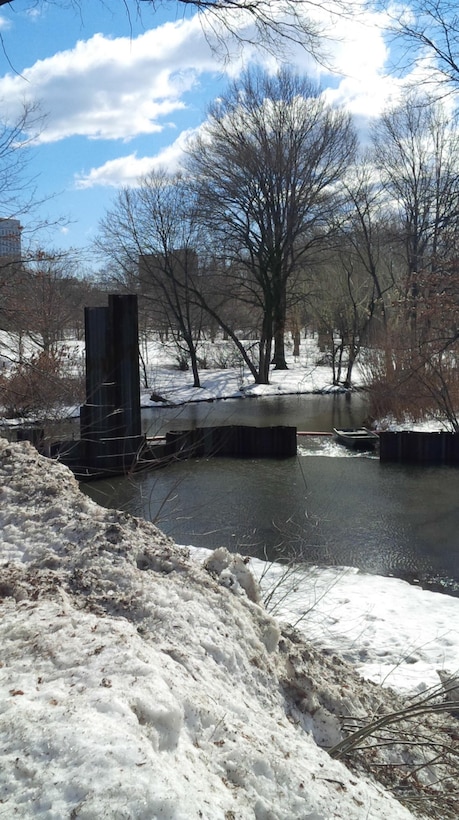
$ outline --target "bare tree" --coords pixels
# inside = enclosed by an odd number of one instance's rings
[[[235,268],[246,272],[240,283],[245,286],[246,297],[262,307],[263,323],[261,332],[258,381],[267,384],[274,343],[274,366],[285,370],[284,336],[289,283],[311,247],[325,236],[332,207],[336,206],[340,179],[354,156],[356,138],[350,117],[342,111],[328,106],[316,87],[284,68],[275,77],[258,72],[247,72],[240,83],[233,83],[226,94],[210,108],[207,122],[200,135],[190,146],[187,161],[187,169],[198,186],[200,212],[217,244]]]
[[[66,412],[66,408],[83,400],[83,362],[77,352],[73,351],[67,339],[74,336],[75,325],[81,325],[84,306],[88,304],[93,289],[90,283],[79,278],[75,261],[69,253],[40,251],[30,260],[15,267],[14,276],[7,280],[3,289],[3,328],[9,341],[7,357],[11,364],[3,371],[0,383],[0,402],[6,414],[23,416],[29,413],[57,416]]]
[[[459,222],[459,121],[456,117],[447,115],[442,105],[418,94],[411,94],[402,105],[383,114],[373,132],[374,156],[389,203],[399,227],[393,238],[393,249],[403,257],[405,268],[404,280],[400,283],[408,321],[415,339],[417,332],[417,297],[419,293],[418,277],[439,269],[450,256],[454,249]]]
[[[16,287],[23,259],[24,243],[19,237],[23,228],[19,224],[26,215],[30,217],[38,203],[35,180],[28,172],[31,144],[44,123],[37,105],[33,103],[24,103],[13,120],[6,112],[0,112],[0,215],[3,220],[9,220],[16,224],[15,231],[18,231],[17,242],[7,243],[0,255],[0,329],[7,330],[10,326],[17,308],[18,295]],[[2,224],[9,226],[9,221]]]
[[[36,187],[33,179],[27,173],[29,154],[27,150],[43,126],[43,117],[37,104],[26,102],[12,121],[7,112],[0,112],[0,196],[2,215],[12,217],[26,213],[34,202],[36,198]]]
[[[457,408],[458,396],[456,369],[459,339],[456,308],[459,235],[459,122],[456,116],[447,114],[442,104],[419,94],[411,94],[402,105],[385,113],[376,126],[374,134],[375,160],[380,172],[385,205],[391,215],[392,227],[388,237],[391,255],[395,263],[395,290],[392,301],[391,345],[378,377],[373,380],[373,389],[388,411],[394,412],[388,405],[392,401],[415,416],[441,409],[456,426],[451,408]]]
[[[49,197],[40,197],[37,188],[37,179],[28,170],[35,140],[43,128],[45,119],[37,103],[26,101],[14,115],[0,107],[0,225],[11,231],[10,224],[17,223],[14,232],[18,231],[17,243],[9,243],[10,247],[0,250],[0,291],[3,297],[0,306],[0,328],[10,323],[11,316],[7,315],[13,302],[17,302],[17,295],[13,291],[22,265],[27,258],[33,258],[29,247],[31,236],[44,228],[65,224],[65,220],[61,219],[51,222],[37,214],[38,210]],[[25,242],[25,235],[29,235],[29,243]],[[26,220],[28,225],[20,225]],[[13,299],[9,298],[11,289]]]
[[[337,281],[335,289],[330,288],[329,295],[334,303],[339,299],[336,328],[341,327],[339,353],[347,348],[347,371],[344,384],[351,387],[353,366],[363,343],[367,345],[376,344],[390,354],[389,329],[390,306],[394,296],[394,271],[392,253],[390,213],[374,167],[369,159],[365,156],[356,163],[344,184],[347,197],[344,208],[335,215],[337,225],[333,264],[336,271]],[[322,292],[327,300],[327,289],[322,288]]]
[[[326,357],[330,362],[333,374],[333,385],[341,384],[347,388],[352,388],[352,372],[363,343],[367,340],[369,327],[372,320],[372,297],[373,285],[364,267],[355,256],[352,242],[349,236],[341,235],[339,246],[329,250],[321,264],[317,266],[314,286],[310,298],[313,314],[316,320],[321,338],[328,341],[328,349]]]
[[[203,232],[201,214],[197,207],[196,192],[181,174],[170,175],[164,170],[159,170],[140,180],[138,189],[124,189],[115,201],[115,205],[101,222],[98,246],[105,258],[110,260],[111,281],[139,294],[141,314],[148,312],[148,325],[154,331],[171,335],[178,350],[180,364],[190,361],[195,386],[200,387],[198,348],[203,327],[220,327],[227,338],[232,340],[240,355],[257,381],[258,371],[249,352],[239,337],[238,329],[247,325],[247,318],[241,323],[241,304],[244,312],[244,301],[241,295],[241,272],[221,263],[213,251],[212,238],[208,232]],[[253,327],[256,320],[252,303],[249,317]]]
[[[78,321],[78,315],[83,313],[83,308],[87,304],[89,284],[77,278],[77,264],[71,252],[55,251],[37,251],[34,257],[22,265],[14,283],[14,289],[17,308],[10,323],[10,328],[28,336],[36,346],[48,355],[52,352],[56,352],[58,343],[64,341],[67,332],[73,329]]]
[[[116,264],[124,282],[128,281],[148,307],[153,326],[160,330],[164,328],[171,332],[183,362],[190,360],[195,388],[200,386],[197,352],[203,312],[193,296],[197,288],[198,268],[196,246],[198,242],[198,226],[192,194],[179,174],[170,177],[165,171],[160,170],[141,180],[138,188],[121,190],[114,206],[101,223],[98,244],[101,251]]]
[[[432,89],[437,85],[437,91],[444,93],[447,87],[457,88],[459,81],[459,15],[455,0],[418,0],[412,13],[406,8],[381,0],[380,4],[389,16],[391,23],[389,28],[398,45],[402,44],[403,49],[398,48],[396,52],[400,56],[398,68],[405,72],[407,68],[412,68],[419,64],[424,75],[424,81],[430,83]],[[428,70],[423,72],[422,65],[428,61]]]
[[[375,168],[368,156],[364,156],[355,165],[344,184],[344,188],[347,195],[344,218],[340,219],[337,234],[346,240],[341,248],[347,261],[346,268],[359,268],[369,280],[368,287],[368,310],[369,316],[381,319],[384,329],[387,325],[387,302],[394,284],[390,247],[389,216],[386,202],[382,196],[380,181],[375,174]]]

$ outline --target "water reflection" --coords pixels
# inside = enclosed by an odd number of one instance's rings
[[[303,395],[287,396],[283,395],[266,398],[229,399],[212,402],[198,402],[176,407],[161,406],[142,410],[142,420],[143,432],[149,435],[162,435],[169,431],[191,429],[203,426],[246,425],[259,427],[280,425],[296,426],[298,430],[311,431],[330,431],[335,427],[345,427],[360,426],[367,412],[367,400],[365,394],[343,394],[338,393],[325,395]]]

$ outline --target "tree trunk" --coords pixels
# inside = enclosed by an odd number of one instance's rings
[[[274,355],[272,361],[275,370],[287,370],[288,366],[285,357],[285,351],[284,328],[277,328],[274,338]]]
[[[297,328],[293,334],[293,354],[294,358],[299,358],[300,354],[300,343],[301,339],[300,332]]]
[[[269,376],[272,345],[270,338],[260,341],[260,350],[258,374],[256,381],[259,384],[269,384]]]
[[[257,383],[262,384],[269,384],[269,374],[271,358],[273,333],[272,332],[272,323],[269,315],[265,314],[259,346],[259,363]]]
[[[191,366],[193,375],[193,385],[196,389],[201,387],[200,380],[198,364],[195,345],[192,341],[187,341],[189,351],[190,355]]]
[[[142,369],[144,385],[144,388],[147,389],[149,388],[147,371],[144,357],[140,349],[139,350],[139,355]]]
[[[350,345],[348,362],[346,376],[344,381],[343,386],[349,389],[352,385],[352,372],[356,357],[356,351],[353,344]]]
[[[285,357],[285,334],[286,312],[286,299],[285,286],[283,286],[281,292],[278,297],[274,302],[274,315],[273,319],[274,331],[274,355],[272,361],[273,366],[277,370],[287,370],[288,366]]]

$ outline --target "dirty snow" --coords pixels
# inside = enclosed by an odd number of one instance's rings
[[[171,818],[328,820],[332,818],[407,818],[412,815],[379,785],[350,771],[324,751],[343,737],[337,714],[376,710],[385,690],[352,677],[352,670],[336,659],[325,662],[281,635],[279,623],[258,602],[243,561],[217,554],[207,570],[188,558],[187,550],[177,547],[151,524],[114,511],[104,510],[82,495],[69,470],[38,455],[28,443],[12,445],[0,439],[1,505],[1,592],[0,731],[2,754],[0,785],[1,811],[5,817],[42,818]],[[309,674],[315,664],[317,679]]]

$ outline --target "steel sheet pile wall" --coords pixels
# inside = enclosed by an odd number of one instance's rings
[[[433,432],[428,433],[409,431],[393,432],[385,431],[380,433],[380,461],[385,462],[398,462],[402,463],[459,465],[459,434],[445,431]]]
[[[197,457],[228,456],[238,458],[286,458],[295,456],[297,451],[297,432],[296,427],[277,426],[273,427],[228,426],[220,427],[198,428],[194,430],[168,433],[166,439],[170,454],[182,458]]]
[[[120,473],[128,471],[136,461],[137,454],[144,441],[141,431],[137,297],[133,295],[110,295],[108,307],[85,308],[86,373],[86,401],[80,411],[81,446],[80,457],[81,465],[93,471]]]

